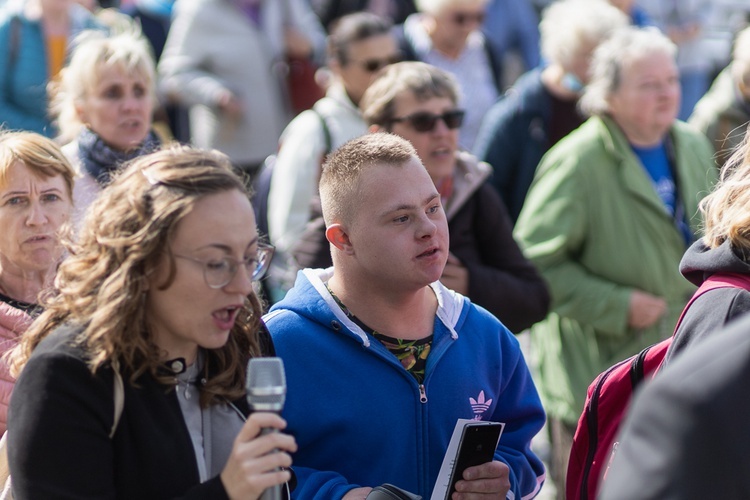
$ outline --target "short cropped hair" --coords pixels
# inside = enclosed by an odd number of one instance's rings
[[[146,39],[137,30],[110,36],[100,31],[85,31],[76,38],[72,56],[67,66],[62,69],[59,81],[53,81],[50,85],[50,93],[51,99],[50,110],[60,132],[59,142],[65,143],[74,139],[84,126],[76,109],[76,105],[81,103],[93,90],[104,71],[115,68],[126,74],[139,76],[144,80],[148,92],[155,106],[156,101],[155,78],[155,64],[151,49]]]
[[[362,173],[365,169],[374,165],[386,165],[398,168],[419,156],[410,142],[394,134],[378,132],[361,136],[346,143],[332,153],[323,166],[320,183],[320,194],[323,217],[327,227],[336,222],[348,222],[355,206],[354,200],[358,199],[359,181]]]
[[[543,57],[550,62],[565,66],[571,65],[573,59],[583,46],[589,44],[598,45],[607,39],[616,29],[628,26],[629,20],[625,14],[605,0],[558,0],[547,7],[543,12],[539,27],[540,31],[540,46]]]
[[[418,11],[430,15],[435,16],[448,9],[451,8],[461,7],[467,5],[480,5],[485,6],[490,0],[415,0],[415,5]]]
[[[455,105],[458,101],[458,85],[455,79],[450,73],[431,65],[421,62],[407,61],[389,65],[379,73],[365,92],[360,102],[360,108],[364,118],[368,125],[378,125],[388,129],[395,117],[395,102],[396,98],[408,92],[412,93],[418,101],[424,101],[437,97],[448,97]]]
[[[349,61],[349,49],[352,44],[366,40],[377,36],[390,35],[392,24],[387,20],[377,15],[366,12],[358,12],[343,16],[334,22],[327,40],[328,48],[328,57],[337,61],[340,65],[345,66]]]
[[[736,82],[744,84],[746,87],[750,87],[750,26],[739,32],[734,43],[732,63],[732,75]]]
[[[50,178],[60,175],[64,179],[68,196],[72,203],[73,186],[76,173],[69,161],[54,141],[37,133],[24,131],[5,131],[0,133],[0,187],[6,186],[8,172],[14,163],[20,162],[35,175],[44,178]]]
[[[709,248],[716,248],[729,239],[733,248],[740,251],[746,256],[750,256],[750,137],[746,134],[742,143],[729,158],[722,168],[719,181],[711,193],[701,200],[699,207],[703,216],[704,232],[703,241]]]
[[[677,50],[676,45],[665,35],[654,27],[640,28],[629,26],[614,33],[611,38],[604,42],[596,49],[591,65],[591,78],[579,101],[579,106],[585,114],[598,116],[606,114],[609,110],[609,97],[618,90],[621,84],[623,69],[630,67],[633,62],[647,59],[655,54],[662,53],[674,59]]]

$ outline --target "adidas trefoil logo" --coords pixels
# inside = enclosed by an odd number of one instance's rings
[[[474,420],[482,420],[483,415],[490,407],[493,401],[492,399],[486,400],[484,391],[482,390],[479,394],[476,400],[471,397],[469,398],[470,402],[474,415]]]

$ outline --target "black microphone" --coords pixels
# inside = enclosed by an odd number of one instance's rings
[[[249,361],[247,368],[247,379],[246,383],[247,399],[249,405],[253,411],[266,411],[280,414],[283,409],[287,389],[284,368],[281,358],[275,357],[267,357],[263,358],[254,358]],[[259,500],[282,500],[281,490],[282,485],[276,485],[265,490]],[[277,430],[269,428],[264,428],[261,433],[263,435]]]

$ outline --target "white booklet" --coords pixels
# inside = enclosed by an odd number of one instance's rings
[[[482,421],[467,419],[458,419],[454,428],[450,442],[442,463],[430,500],[444,500],[448,493],[448,489],[450,485],[451,474],[456,461],[459,447],[464,428],[468,425],[473,424],[482,423]],[[500,436],[505,424],[500,422],[501,427]]]

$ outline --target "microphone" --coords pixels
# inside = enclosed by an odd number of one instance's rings
[[[283,361],[277,357],[267,357],[250,359],[247,368],[246,390],[248,403],[252,410],[274,412],[280,414],[283,409],[287,388]],[[281,489],[282,485],[275,485],[265,490],[259,500],[282,500]],[[270,428],[261,430],[261,436],[276,430]]]

